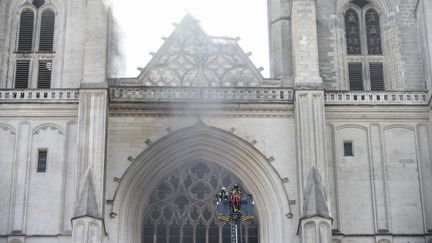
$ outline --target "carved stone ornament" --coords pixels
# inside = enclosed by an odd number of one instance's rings
[[[10,131],[10,134],[14,135],[16,134],[15,130],[11,127],[6,125],[1,125],[0,123],[0,129],[6,131]]]
[[[223,87],[251,87],[260,86],[263,80],[262,76],[237,43],[237,39],[224,37],[222,38],[208,36],[200,27],[197,20],[188,14],[181,22],[139,76],[138,79],[141,84],[147,86],[180,86]]]
[[[34,130],[33,134],[35,135],[40,133],[41,130],[47,130],[49,129],[53,131],[57,131],[59,135],[63,135],[63,131],[61,129],[54,125],[43,125]]]

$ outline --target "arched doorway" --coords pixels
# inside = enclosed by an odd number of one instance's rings
[[[288,219],[285,215],[292,213],[288,203],[288,197],[280,177],[265,156],[250,144],[229,132],[200,123],[197,125],[177,131],[153,143],[136,158],[124,174],[116,194],[111,214],[116,216],[113,223],[117,225],[117,232],[110,234],[117,237],[119,243],[142,243],[144,234],[145,218],[152,204],[152,194],[157,191],[162,178],[168,178],[177,168],[187,168],[191,162],[199,161],[213,164],[216,168],[222,168],[232,173],[239,178],[246,190],[254,194],[256,216],[259,220],[258,234],[260,243],[282,243],[288,236],[285,229]],[[189,227],[185,229],[194,232],[203,230],[201,226]]]
[[[242,188],[243,186],[238,177],[230,171],[216,164],[202,160],[193,161],[175,169],[168,175],[161,179],[157,186],[150,195],[150,199],[145,214],[143,221],[143,243],[223,243],[231,243],[230,238],[230,228],[228,223],[222,223],[217,220],[215,209],[216,194],[222,186],[231,186],[238,183]],[[242,243],[258,243],[258,229],[257,220],[242,224],[243,239]]]

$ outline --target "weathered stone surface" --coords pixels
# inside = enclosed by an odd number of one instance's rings
[[[200,27],[198,21],[189,15],[186,15],[171,35],[138,77],[139,85],[152,86],[187,86],[222,87],[260,86],[263,81],[263,77],[238,45],[236,39],[223,37],[220,38],[207,35]]]
[[[346,53],[343,12],[352,5],[351,0],[323,1],[301,0],[269,0],[270,55],[272,79],[264,80],[234,39],[209,37],[199,26],[198,21],[187,15],[139,77],[107,80],[107,73],[115,73],[109,56],[117,54],[111,49],[118,39],[110,39],[111,16],[103,0],[75,1],[54,0],[44,1],[56,11],[55,53],[16,54],[19,10],[32,7],[31,1],[0,0],[0,117],[0,243],[137,243],[144,234],[158,243],[157,231],[146,232],[142,224],[142,216],[163,211],[149,193],[154,192],[157,185],[161,185],[161,196],[184,194],[195,198],[221,185],[206,186],[211,175],[196,170],[184,174],[196,178],[178,183],[173,179],[165,185],[162,179],[188,167],[188,163],[207,161],[235,175],[255,197],[260,243],[302,242],[375,243],[432,243],[432,219],[431,109],[430,103],[432,40],[432,4],[428,1],[365,0],[367,5],[380,11],[383,55],[371,57],[347,57]],[[347,61],[384,61],[385,91],[371,91],[367,69],[364,73],[365,91],[348,91]],[[53,58],[52,89],[13,89],[16,59],[32,59],[30,88],[36,88],[38,58]],[[37,172],[40,149],[48,152],[46,172]],[[200,183],[186,187],[195,190],[170,193],[174,185],[187,184],[190,180]],[[178,223],[196,217],[195,210],[189,214],[175,216]],[[153,218],[168,221],[174,217],[169,210]],[[344,144],[352,144],[352,154],[346,153]],[[228,183],[228,179],[218,174],[217,182]],[[209,200],[208,205],[192,205],[210,209],[214,202]],[[161,222],[155,222],[153,229],[161,230]]]

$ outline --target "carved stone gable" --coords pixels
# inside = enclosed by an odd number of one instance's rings
[[[198,21],[188,14],[181,22],[139,76],[138,79],[141,84],[147,86],[173,86],[228,87],[249,87],[260,86],[263,78],[257,69],[239,46],[236,39],[230,38],[221,38],[208,36],[200,27]]]

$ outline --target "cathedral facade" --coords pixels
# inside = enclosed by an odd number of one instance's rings
[[[432,243],[431,95],[432,83],[432,2],[428,0],[268,0],[268,15],[271,78],[264,78],[238,44],[238,39],[210,36],[193,16],[186,15],[136,78],[116,78],[115,73],[121,63],[116,26],[109,6],[104,0],[0,0],[0,243],[232,243],[230,226],[217,219],[215,194],[222,188],[238,184],[253,195],[255,205],[254,220],[242,223],[242,243]]]

